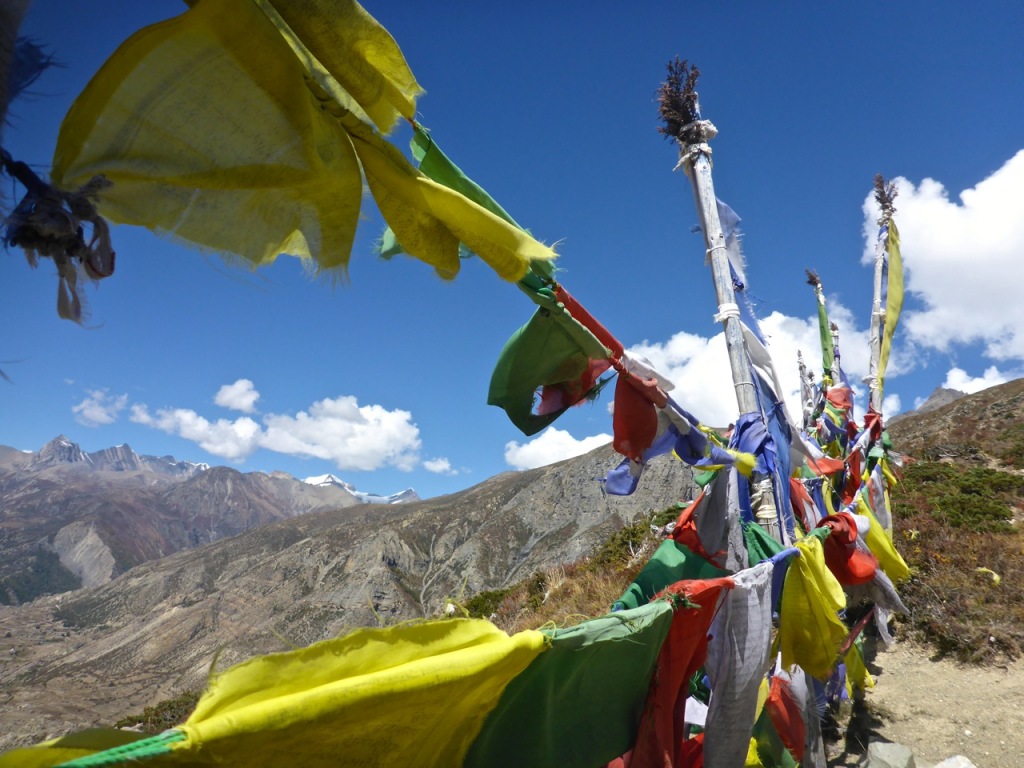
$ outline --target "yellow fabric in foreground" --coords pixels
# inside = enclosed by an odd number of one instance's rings
[[[143,738],[142,734],[114,729],[99,728],[85,730],[29,747],[14,749],[0,754],[0,768],[48,768],[112,748],[125,745]]]
[[[146,227],[206,249],[236,255],[256,265],[272,262],[281,252],[313,260],[319,269],[347,268],[360,211],[363,171],[384,217],[409,254],[432,265],[442,277],[452,278],[459,269],[458,244],[460,239],[508,281],[520,280],[534,259],[552,259],[555,252],[458,193],[426,178],[372,128],[390,126],[398,115],[412,116],[419,88],[389,34],[352,0],[304,0],[295,4],[261,0],[204,0],[182,15],[139,31],[115,52],[75,102],[62,124],[53,164],[53,182],[61,188],[75,188],[101,173],[114,184],[101,195],[99,211],[113,221]]]
[[[220,764],[256,767],[291,765],[300,754],[304,768],[339,765],[458,766],[508,682],[546,648],[544,634],[526,630],[511,637],[484,620],[452,619],[377,629],[364,629],[296,651],[259,657],[235,666],[217,676],[182,729],[188,738],[172,746],[171,763],[187,762],[200,758]]]
[[[417,97],[423,93],[397,44],[390,34],[354,0],[262,0],[266,5],[272,5],[295,35],[318,61],[356,101],[381,131],[388,132],[400,117],[412,119],[415,114]]]
[[[795,543],[800,555],[793,558],[786,574],[781,601],[779,639],[783,668],[798,665],[814,677],[823,680],[830,674],[848,630],[836,614],[846,603],[842,587],[826,566],[821,540],[813,536],[808,536]]]

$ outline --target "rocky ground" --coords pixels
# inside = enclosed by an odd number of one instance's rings
[[[972,666],[936,658],[928,649],[898,639],[888,650],[877,648],[869,668],[875,677],[876,685],[865,693],[863,705],[856,707],[849,729],[830,757],[831,766],[856,766],[870,741],[888,741],[907,745],[914,753],[917,768],[927,768],[955,755],[963,755],[980,768],[1018,768],[1024,758],[1024,665],[1019,661],[1000,666]]]

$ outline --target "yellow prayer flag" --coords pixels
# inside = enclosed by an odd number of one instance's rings
[[[381,131],[387,133],[401,117],[412,119],[415,114],[417,98],[423,93],[395,40],[369,13],[353,0],[257,0],[260,4],[274,9],[304,46],[343,88],[350,94]]]
[[[864,497],[864,493],[858,493],[856,500],[857,513],[869,517],[870,525],[864,538],[868,548],[879,561],[879,565],[888,577],[895,583],[906,580],[910,574],[909,567],[896,549],[891,539],[874,514]]]
[[[301,650],[259,657],[238,665],[217,676],[182,729],[187,739],[170,746],[174,755],[201,754],[217,763],[229,757],[234,764],[254,767],[286,765],[299,753],[305,767],[338,765],[338,755],[344,753],[346,765],[458,766],[508,682],[523,670],[547,646],[544,634],[534,631],[521,632],[511,637],[485,620],[451,619],[380,629],[362,629],[338,639],[321,642]]]
[[[783,668],[798,665],[811,675],[821,680],[826,679],[835,665],[840,647],[847,634],[847,629],[837,615],[846,603],[842,587],[826,566],[822,543],[816,536],[808,536],[795,543],[800,555],[792,558],[786,574],[781,601],[779,639]]]
[[[846,669],[846,686],[848,694],[852,699],[854,688],[862,690],[874,687],[874,680],[866,666],[861,649],[857,644],[853,643],[844,658]]]
[[[554,251],[460,194],[426,178],[373,128],[390,128],[399,115],[411,118],[420,89],[392,37],[352,0],[304,0],[292,4],[264,0],[203,0],[184,14],[137,32],[114,53],[72,106],[63,123],[53,163],[53,181],[60,188],[75,188],[100,173],[114,183],[100,195],[98,210],[113,221],[144,226],[206,249],[237,255],[255,265],[268,263],[282,253],[313,259],[318,269],[346,269],[361,206],[363,172],[386,221],[398,234],[407,253],[434,266],[442,277],[452,278],[459,269],[458,245],[461,240],[507,280],[520,280],[533,260],[554,258]]]
[[[893,336],[901,313],[904,295],[904,282],[899,233],[894,220],[888,221],[888,233],[886,246],[888,257],[888,269],[884,328],[882,335],[878,368],[878,392],[884,392],[884,378],[890,353]]]

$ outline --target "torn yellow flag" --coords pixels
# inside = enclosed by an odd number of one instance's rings
[[[985,567],[977,567],[975,570],[980,573],[985,574],[990,576],[994,585],[998,586],[1001,582],[1001,576],[997,573],[990,569]]]
[[[352,0],[304,0],[290,4],[271,0],[203,0],[183,15],[137,32],[108,60],[73,105],[63,123],[53,163],[53,183],[62,188],[72,188],[100,173],[114,183],[99,199],[100,213],[114,221],[143,226],[206,249],[237,255],[255,265],[268,263],[282,253],[313,259],[318,269],[347,268],[360,210],[363,172],[386,221],[400,234],[409,254],[434,266],[442,277],[451,278],[459,270],[458,241],[465,242],[506,280],[520,280],[533,259],[552,259],[555,252],[461,195],[426,178],[374,130],[388,130],[399,116],[412,117],[420,89],[392,37]]]
[[[878,367],[878,392],[884,392],[884,380],[890,354],[892,341],[902,308],[904,295],[904,281],[899,232],[894,221],[889,220],[886,247],[887,258],[886,262],[887,278],[886,284],[885,315]]]
[[[840,647],[848,631],[838,616],[838,611],[845,607],[846,599],[840,584],[826,566],[822,543],[816,536],[810,535],[795,543],[800,555],[793,558],[786,573],[780,610],[779,642],[783,668],[798,665],[818,680],[825,680],[835,665]]]
[[[388,133],[402,116],[411,120],[415,115],[416,98],[423,93],[395,40],[381,25],[354,0],[259,0],[260,5],[273,8],[294,35],[310,53],[352,97],[381,131]]]

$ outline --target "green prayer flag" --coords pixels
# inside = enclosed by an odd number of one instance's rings
[[[784,549],[783,545],[771,537],[764,528],[755,522],[742,521],[741,525],[745,544],[748,555],[748,565],[752,567],[780,552]]]
[[[614,605],[621,608],[633,608],[646,604],[659,592],[674,583],[683,580],[708,579],[720,578],[730,575],[728,571],[720,569],[702,557],[694,553],[686,546],[668,538],[658,548],[630,586]]]
[[[419,171],[432,180],[457,192],[515,227],[525,231],[500,204],[479,185],[466,175],[440,148],[427,130],[417,124],[413,126],[414,134],[409,146],[414,157],[419,163]],[[377,247],[380,255],[386,259],[405,252],[394,233],[390,227],[385,230]],[[553,267],[547,262],[539,261],[530,265],[531,269],[545,279],[550,279],[553,273]],[[459,252],[464,256],[472,253],[464,248]]]
[[[556,765],[562,768],[590,768],[607,763],[633,748],[659,652],[672,624],[673,610],[671,602],[660,600],[636,609],[615,613],[569,628],[550,631],[551,647],[533,660],[528,668],[510,682],[473,743],[462,764],[468,768],[489,768]]]
[[[487,402],[504,409],[512,422],[526,435],[533,435],[555,421],[570,405],[542,415],[532,413],[537,388],[578,380],[592,359],[605,359],[609,352],[592,333],[575,319],[557,299],[550,288],[530,289],[521,281],[520,286],[539,306],[530,321],[513,334],[503,348],[491,378]]]

